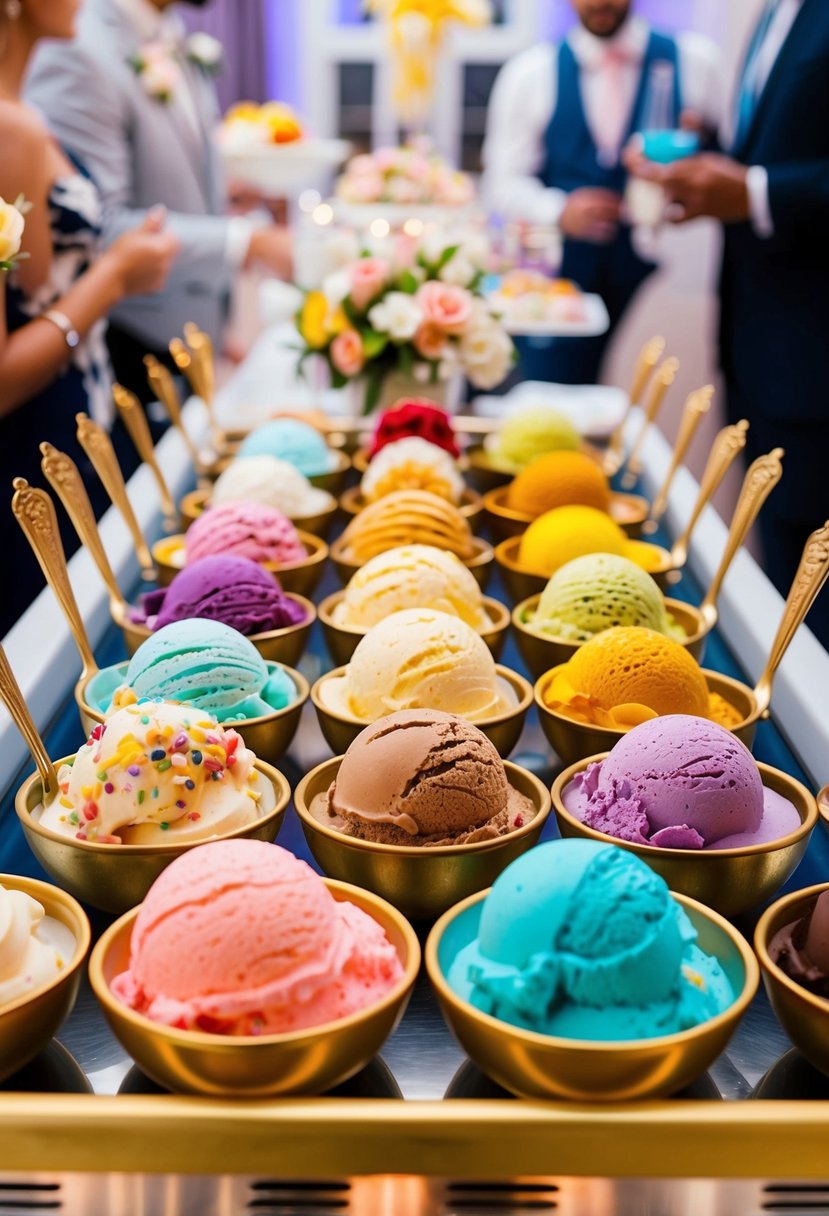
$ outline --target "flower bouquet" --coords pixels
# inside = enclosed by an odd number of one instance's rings
[[[408,379],[414,389],[438,385],[461,373],[477,388],[491,390],[506,377],[514,360],[514,346],[499,319],[481,293],[487,252],[485,240],[451,241],[443,234],[429,233],[419,240],[400,235],[389,242],[379,255],[365,255],[326,279],[321,290],[308,293],[295,321],[302,340],[300,367],[314,354],[327,361],[333,386],[340,388],[361,379],[365,386],[363,413],[368,414],[378,405],[386,378]]]

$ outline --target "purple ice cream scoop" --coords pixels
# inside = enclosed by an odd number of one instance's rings
[[[631,843],[689,849],[745,847],[778,839],[800,826],[800,817],[792,803],[762,784],[760,773],[751,753],[731,732],[709,720],[687,715],[666,715],[641,724],[622,737],[604,761],[591,765],[563,790],[564,807],[587,826]]]
[[[149,593],[143,597],[141,608],[132,615],[137,623],[146,623],[154,632],[173,622],[194,618],[200,618],[221,622],[248,636],[287,627],[302,622],[306,614],[302,606],[283,592],[273,575],[250,559],[231,556],[210,556],[197,561],[176,575],[169,587]]]

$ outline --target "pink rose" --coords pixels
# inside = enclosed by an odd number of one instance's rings
[[[448,337],[445,331],[431,323],[421,324],[413,340],[416,351],[424,358],[428,360],[437,360],[442,358],[448,343]]]
[[[350,328],[346,328],[333,339],[330,349],[330,356],[336,370],[346,377],[354,377],[362,371],[365,361],[362,339],[356,331]]]
[[[380,293],[387,282],[390,274],[390,265],[385,259],[368,257],[360,259],[351,265],[349,272],[351,283],[350,297],[354,306],[358,311],[364,311],[376,296]]]
[[[437,281],[429,281],[422,285],[417,292],[417,300],[424,314],[424,322],[430,324],[448,334],[457,335],[463,333],[472,316],[473,306],[473,296],[463,288]]]

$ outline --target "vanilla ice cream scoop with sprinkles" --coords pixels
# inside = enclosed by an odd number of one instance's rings
[[[145,845],[206,840],[250,824],[260,817],[256,758],[236,731],[222,727],[213,717],[188,705],[146,700],[114,710],[103,724],[98,724],[73,761],[60,766],[58,798],[40,813],[41,826],[57,833],[91,843]]]

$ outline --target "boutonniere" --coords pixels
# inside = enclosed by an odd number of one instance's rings
[[[185,51],[188,59],[195,64],[209,75],[216,75],[222,70],[224,57],[224,48],[222,43],[216,38],[204,32],[196,32],[187,39],[185,45]]]
[[[7,203],[0,197],[0,271],[10,272],[18,262],[30,255],[19,252],[25,225],[25,216],[33,205],[25,201],[21,194],[13,203]]]
[[[182,79],[181,69],[175,58],[175,50],[167,43],[158,41],[146,43],[129,61],[149,96],[165,104],[170,104]]]

